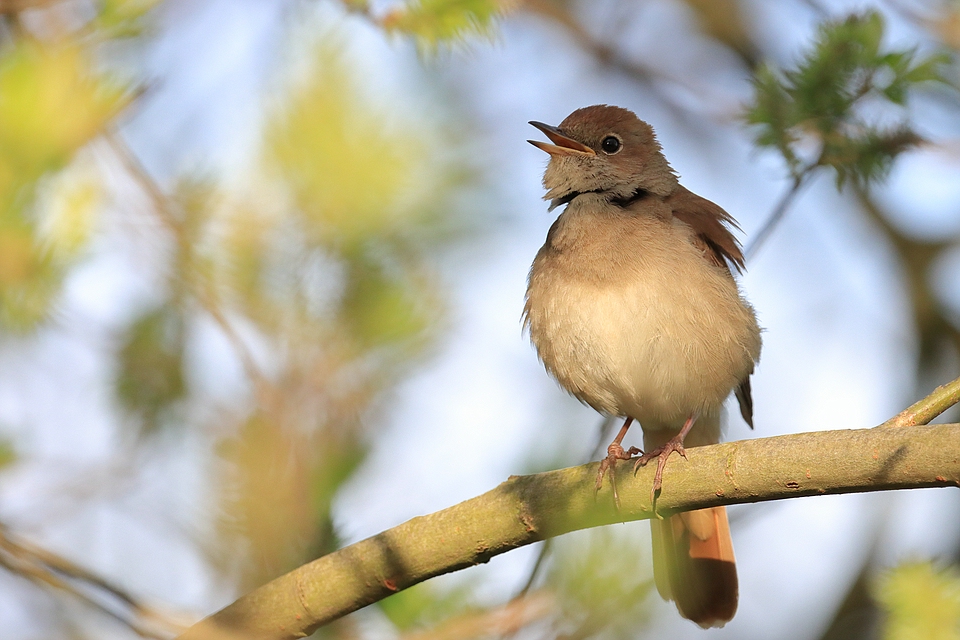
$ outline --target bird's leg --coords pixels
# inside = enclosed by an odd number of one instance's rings
[[[609,472],[610,480],[615,503],[618,511],[620,507],[619,497],[617,491],[615,477],[615,467],[618,460],[630,460],[636,453],[643,453],[635,447],[630,447],[629,450],[624,450],[621,444],[633,420],[632,418],[628,417],[614,440],[608,447],[607,452],[607,456],[601,461],[596,480],[595,487],[595,493],[601,488],[604,475]]]
[[[676,451],[686,459],[686,454],[683,445],[684,440],[698,418],[699,413],[695,411],[686,421],[678,434],[659,447],[645,453],[636,460],[634,467],[634,474],[638,468],[645,465],[654,458],[658,459],[651,495],[653,501],[662,485],[662,475],[667,460],[672,452]]]

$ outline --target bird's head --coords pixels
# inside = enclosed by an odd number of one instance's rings
[[[604,105],[596,105],[575,110],[556,127],[533,121],[529,123],[544,133],[553,144],[531,140],[531,144],[550,154],[550,160],[544,175],[543,184],[548,191],[544,198],[552,201],[552,206],[565,203],[580,193],[593,192],[607,195],[612,199],[628,199],[640,192],[647,192],[667,197],[678,185],[677,177],[667,162],[651,126],[626,109]]]

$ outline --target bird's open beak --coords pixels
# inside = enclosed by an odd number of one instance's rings
[[[536,121],[530,121],[529,123],[544,133],[554,144],[547,143],[533,140],[528,140],[529,143],[535,146],[553,156],[571,155],[590,156],[596,155],[596,152],[591,148],[564,135],[555,127]]]

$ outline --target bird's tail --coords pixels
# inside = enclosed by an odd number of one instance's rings
[[[659,593],[665,600],[674,601],[680,614],[704,628],[721,627],[734,617],[738,602],[738,581],[730,531],[725,506],[677,514],[666,519],[651,521],[655,582]]]
[[[655,582],[659,593],[667,601],[674,601],[681,615],[705,628],[722,626],[732,619],[737,609],[739,590],[734,554],[727,514],[725,506],[676,514],[662,520],[651,520]],[[719,415],[703,415],[686,439],[686,445],[693,447],[714,443],[719,440],[720,424]],[[660,445],[675,433],[668,429],[644,431],[644,444],[648,450]],[[670,462],[677,464],[678,456]]]

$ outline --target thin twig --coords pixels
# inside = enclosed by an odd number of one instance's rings
[[[547,539],[541,546],[536,559],[527,580],[524,585],[517,593],[513,599],[517,599],[526,596],[535,582],[540,572],[545,565],[545,561],[552,551],[552,539]],[[603,416],[597,430],[597,439],[594,447],[591,453],[584,463],[588,463],[599,458],[601,454],[605,449],[605,444],[608,438],[607,432],[616,419],[614,416]]]
[[[68,593],[128,627],[142,637],[160,640],[167,640],[174,635],[183,631],[185,627],[175,622],[169,617],[145,605],[130,594],[101,577],[49,551],[23,541],[15,540],[10,536],[5,526],[0,523],[0,566],[7,568],[10,572],[30,580],[36,584]],[[119,606],[110,606],[103,596],[114,599]],[[161,626],[165,631],[157,630]]]
[[[960,377],[950,382],[938,387],[930,394],[887,421],[880,425],[880,427],[907,427],[927,424],[948,409],[960,402]]]
[[[150,199],[155,213],[181,244],[189,242],[183,222],[173,211],[178,208],[176,203],[163,191],[122,138],[115,131],[108,131],[102,134],[129,174]],[[235,350],[248,377],[254,385],[259,398],[263,400],[269,397],[268,391],[272,386],[262,373],[245,343],[240,337],[219,306],[205,289],[194,286],[191,291],[202,307],[212,318]]]
[[[0,14],[17,14],[32,9],[42,8],[54,4],[55,0],[0,0]]]
[[[528,579],[525,584],[518,593],[514,596],[514,600],[526,597],[533,585],[539,573],[551,551],[552,547],[552,538],[544,540],[539,552],[536,560],[530,572]]]
[[[801,3],[805,5],[816,13],[819,18],[824,19],[829,17],[829,13],[820,3],[815,0],[801,0]]]
[[[791,204],[802,188],[809,180],[817,164],[813,164],[796,174],[791,185],[784,193],[764,224],[754,236],[744,251],[745,259],[749,261],[754,257],[775,228],[781,221],[787,212]]]
[[[596,37],[585,28],[582,22],[564,4],[547,0],[525,0],[521,6],[529,12],[549,20],[563,28],[577,46],[594,58],[597,62],[625,75],[638,84],[650,90],[650,94],[662,102],[674,115],[692,126],[703,126],[702,121],[696,119],[689,108],[661,90],[661,85],[665,83],[682,88],[695,96],[702,96],[707,92],[705,87],[665,73],[657,67],[628,57],[610,43],[613,39],[608,40]],[[700,103],[718,113],[723,111],[716,108],[718,100],[705,99]]]

